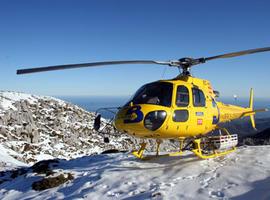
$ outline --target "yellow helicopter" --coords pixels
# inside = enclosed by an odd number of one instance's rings
[[[23,69],[17,70],[17,74],[23,74],[48,71],[69,69],[87,67],[92,67],[108,65],[131,64],[153,64],[166,65],[179,68],[182,73],[175,78],[168,80],[162,80],[146,84],[139,89],[127,104],[120,108],[115,117],[113,123],[116,129],[130,135],[144,139],[156,139],[157,143],[157,148],[155,156],[159,156],[159,147],[163,139],[176,139],[180,141],[179,152],[165,154],[169,156],[182,155],[183,151],[187,150],[191,151],[200,158],[205,159],[218,157],[235,151],[238,143],[238,136],[235,134],[230,134],[225,128],[221,128],[219,124],[245,117],[250,117],[253,129],[255,129],[255,122],[254,117],[255,113],[267,111],[267,109],[253,110],[253,88],[250,92],[250,103],[248,108],[225,104],[216,100],[219,94],[216,90],[215,92],[209,81],[192,77],[190,71],[191,67],[211,60],[223,58],[228,58],[268,51],[270,51],[270,47],[267,47],[230,53],[211,57],[193,58],[184,58],[177,60],[164,61],[144,60],[114,61],[62,65]],[[142,142],[139,150],[132,151],[135,156],[141,159],[148,158],[143,155],[147,142]],[[208,134],[218,129],[219,135],[210,135]]]

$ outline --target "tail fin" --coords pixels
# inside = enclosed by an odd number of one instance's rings
[[[255,114],[259,112],[265,112],[269,110],[267,109],[262,109],[254,110],[254,91],[251,87],[250,93],[250,97],[249,108],[247,108],[247,111],[243,113],[242,117],[250,117],[251,122],[252,126],[255,129],[253,130],[258,130],[256,129],[255,118]]]
[[[252,87],[250,91],[250,96],[249,107],[251,111],[253,111],[254,105],[254,91]]]
[[[251,88],[250,93],[250,98],[249,107],[250,111],[254,111],[254,92],[253,88]],[[256,130],[255,118],[254,115],[255,117],[255,112],[254,112],[250,114],[251,123],[253,128]]]
[[[256,113],[261,112],[266,112],[269,110],[267,109],[262,109],[254,110],[254,92],[252,88],[251,87],[250,94],[250,104],[247,112],[243,113],[243,117],[245,117],[249,116],[251,120],[252,127],[256,130],[255,117],[254,117]]]

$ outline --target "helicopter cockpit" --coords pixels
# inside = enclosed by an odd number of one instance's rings
[[[148,104],[164,106],[169,107],[171,106],[172,98],[173,87],[172,83],[164,82],[153,82],[155,83],[150,83],[143,86],[136,92],[131,101],[134,104]]]

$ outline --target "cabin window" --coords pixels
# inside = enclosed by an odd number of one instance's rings
[[[171,83],[165,82],[155,82],[153,83],[147,84],[140,88],[135,94],[132,101],[134,105],[135,104],[148,104],[159,105],[169,107],[171,106],[172,96],[173,86]]]
[[[175,110],[173,116],[173,121],[176,122],[184,122],[188,121],[189,115],[189,114],[188,110]]]
[[[205,96],[202,90],[195,88],[192,89],[193,97],[193,105],[196,107],[205,107]]]
[[[183,86],[178,86],[176,96],[176,105],[179,107],[185,107],[189,105],[189,92],[187,87]]]

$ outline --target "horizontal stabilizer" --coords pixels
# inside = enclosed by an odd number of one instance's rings
[[[246,112],[243,113],[242,117],[247,117],[252,115],[256,115],[254,114],[261,112],[266,112],[270,110],[266,109],[257,109],[259,110],[255,110]]]

